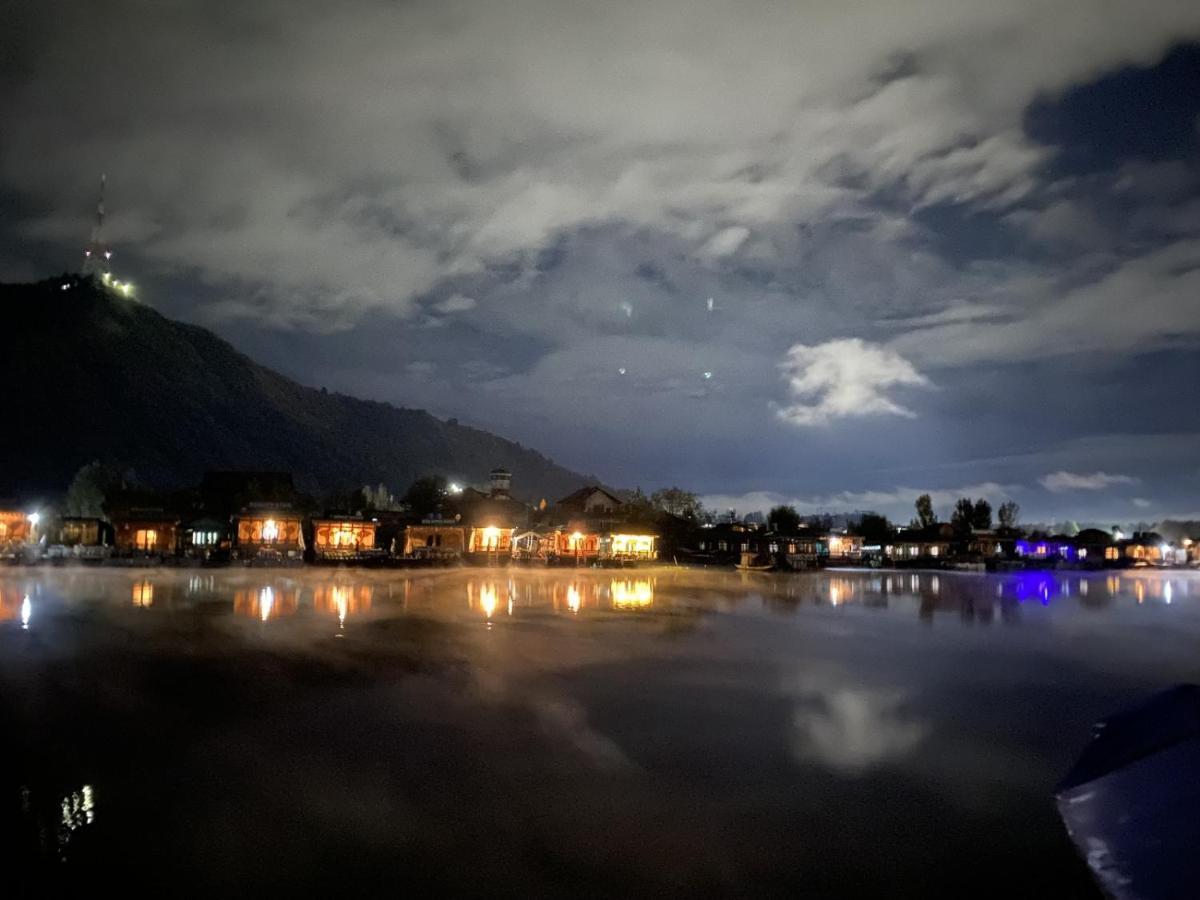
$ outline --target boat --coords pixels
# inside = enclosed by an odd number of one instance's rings
[[[1093,738],[1056,790],[1057,809],[1075,846],[1105,893],[1117,900],[1170,900],[1196,897],[1200,881],[1200,759],[1200,685],[1183,684],[1158,694],[1138,706],[1100,721],[1093,727]]]
[[[738,571],[770,572],[774,571],[778,568],[777,563],[762,555],[750,552],[742,552],[740,561],[735,566]]]

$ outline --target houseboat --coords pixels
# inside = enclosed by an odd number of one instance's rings
[[[24,555],[27,546],[34,542],[34,525],[37,520],[36,516],[17,509],[0,509],[0,558],[16,558]]]
[[[115,516],[113,522],[115,551],[117,555],[128,557],[167,557],[176,555],[179,541],[180,520],[160,510],[133,510],[128,513]]]
[[[57,558],[71,558],[85,560],[97,560],[107,558],[112,553],[113,535],[112,526],[105,520],[94,517],[65,516],[58,519],[53,534],[52,542],[47,549],[47,556],[52,559]]]
[[[514,549],[513,540],[518,528],[529,520],[529,508],[511,496],[511,473],[501,467],[489,472],[490,490],[486,493],[468,487],[457,497],[455,505],[466,532],[465,559],[476,564],[504,564],[511,561]]]
[[[374,520],[358,517],[337,517],[333,518],[313,518],[312,523],[312,548],[314,558],[319,561],[362,560],[378,554],[375,543],[377,524]]]
[[[301,562],[305,547],[302,517],[289,506],[267,506],[251,505],[237,518],[234,554],[238,560],[268,563]]]
[[[417,525],[409,525],[404,532],[403,556],[407,558],[448,562],[461,559],[466,551],[466,535],[464,527],[453,520],[428,519]]]
[[[181,551],[185,556],[205,560],[229,560],[232,551],[233,535],[228,520],[207,517],[194,520],[186,524],[182,531],[181,542]]]

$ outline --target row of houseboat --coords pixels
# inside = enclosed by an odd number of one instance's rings
[[[452,563],[457,561],[499,565],[514,561],[577,565],[624,565],[651,562],[657,558],[659,537],[653,524],[630,522],[621,499],[600,487],[587,486],[553,504],[534,509],[511,497],[511,473],[499,468],[490,473],[490,490],[465,489],[446,499],[445,508],[436,516],[416,519],[404,511],[351,515],[306,516],[293,502],[253,501],[224,517],[205,510],[189,518],[158,508],[130,506],[104,517],[46,516],[14,509],[0,511],[0,556],[23,561],[76,559],[81,561],[122,560],[233,562],[285,565],[305,562],[404,563]]]
[[[696,542],[699,558],[719,564],[734,564],[743,569],[800,569],[834,563],[892,567],[1005,569],[1010,568],[1123,568],[1145,566],[1179,567],[1200,565],[1200,543],[1187,538],[1171,541],[1152,531],[1126,535],[1118,530],[1085,529],[1073,535],[1026,535],[1017,531],[971,530],[963,532],[946,522],[923,528],[892,529],[883,540],[869,541],[860,536],[834,532],[804,532],[788,534],[753,528],[740,523],[728,523],[701,530]]]
[[[434,516],[417,517],[404,509],[366,514],[308,515],[289,496],[296,494],[286,473],[209,473],[189,516],[129,503],[117,505],[108,517],[57,516],[0,508],[0,557],[12,560],[159,561],[233,562],[285,565],[307,562],[410,565],[453,564],[633,565],[666,557],[669,561],[764,571],[807,569],[833,565],[938,568],[1105,568],[1200,565],[1200,544],[1184,539],[1173,542],[1153,533],[1127,535],[1090,528],[1073,535],[1026,535],[1016,530],[960,530],[948,523],[893,529],[871,541],[850,531],[804,527],[783,533],[740,522],[701,525],[658,512],[653,521],[638,521],[638,511],[601,486],[587,485],[552,504],[527,505],[511,496],[511,473],[495,468],[487,490],[466,488],[446,497]],[[270,487],[280,499],[245,499],[249,484]]]

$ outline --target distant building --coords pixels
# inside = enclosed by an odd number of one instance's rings
[[[512,474],[503,468],[496,468],[489,473],[490,489],[487,494],[472,488],[466,488],[452,500],[466,534],[465,556],[472,561],[497,563],[509,560],[513,553],[513,537],[518,527],[528,523],[530,512],[528,507],[511,496]]]
[[[625,504],[620,498],[602,487],[591,485],[579,489],[556,502],[548,511],[548,520],[553,523],[563,525],[578,523],[584,530],[598,532],[610,529],[623,520]]]

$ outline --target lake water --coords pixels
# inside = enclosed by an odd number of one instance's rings
[[[173,895],[394,894],[407,888],[442,893],[607,896],[660,893],[843,896],[1097,896],[1054,812],[1052,789],[1086,743],[1092,722],[1171,684],[1200,680],[1200,577],[1193,573],[979,575],[858,572],[768,575],[678,569],[554,571],[152,570],[0,569],[0,849],[7,883],[22,890],[119,884]]]

